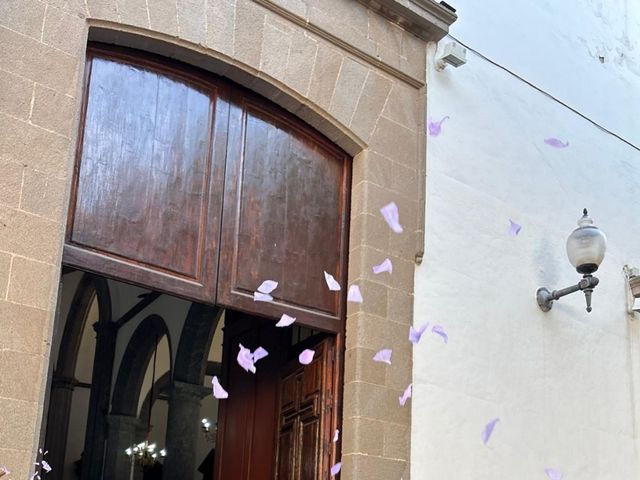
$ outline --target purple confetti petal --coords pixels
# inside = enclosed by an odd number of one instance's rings
[[[569,146],[569,142],[563,142],[556,138],[553,137],[549,138],[545,138],[544,143],[555,148],[566,148]]]
[[[271,295],[259,292],[254,292],[253,300],[256,302],[269,302],[273,301],[273,297]]]
[[[333,276],[325,271],[324,272],[325,280],[330,291],[340,291],[341,287],[339,283],[337,282]]]
[[[11,473],[8,469],[8,468],[4,466],[0,466],[0,477],[4,475],[9,475]]]
[[[486,445],[491,437],[496,424],[499,420],[499,418],[495,418],[488,423],[487,424],[483,430],[482,435],[481,437],[484,444]]]
[[[412,394],[412,384],[409,384],[407,388],[404,391],[401,397],[399,397],[399,405],[404,406],[409,398],[411,398]]]
[[[415,329],[413,326],[410,326],[409,333],[409,341],[410,341],[415,344],[419,343],[420,340],[422,336],[426,330],[429,326],[429,322]]]
[[[315,350],[306,349],[300,353],[299,358],[299,362],[304,365],[307,365],[311,363],[315,354]]]
[[[335,476],[336,475],[340,472],[341,468],[341,462],[339,462],[337,463],[331,467],[331,476]]]
[[[261,359],[264,358],[269,355],[268,351],[262,347],[258,347],[253,353],[253,361],[256,362]]]
[[[445,343],[448,343],[448,336],[443,329],[444,328],[440,325],[434,325],[431,331],[436,334],[442,337]]]
[[[430,136],[437,136],[441,133],[442,129],[442,125],[444,121],[450,118],[449,116],[444,116],[441,120],[437,121],[429,121],[428,124],[428,131]]]
[[[563,476],[563,475],[559,470],[552,468],[545,468],[545,473],[550,480],[562,480]]]
[[[509,230],[508,228],[509,235],[514,236],[514,237],[518,235],[522,228],[522,226],[515,222],[510,219],[509,220]]]
[[[45,472],[49,473],[52,469],[50,465],[45,460],[41,460],[41,465]]]
[[[283,314],[280,319],[276,324],[275,326],[278,327],[286,327],[292,325],[296,320],[297,319],[286,314]]]
[[[396,233],[403,233],[403,228],[399,222],[399,215],[398,208],[394,201],[390,203],[381,208],[380,211],[383,217],[391,229]]]
[[[212,377],[213,394],[216,399],[227,399],[228,397],[228,393],[220,384],[217,376]]]
[[[240,350],[237,356],[237,361],[240,366],[247,372],[256,373],[256,368],[254,364],[253,356],[250,350],[246,348],[241,344],[239,344]]]
[[[340,430],[338,429],[336,429],[334,433],[333,439],[333,443],[336,443],[339,439],[340,434]]]
[[[383,262],[378,265],[372,267],[373,273],[375,274],[379,274],[385,272],[392,273],[393,267],[391,260],[387,257]]]
[[[363,298],[359,288],[357,285],[351,285],[349,288],[347,297],[347,301],[350,302],[357,303],[361,303],[363,302]]]
[[[387,364],[391,365],[391,360],[392,350],[390,349],[383,349],[379,351],[374,355],[373,360],[377,362],[387,363]]]
[[[262,282],[262,283],[257,289],[258,292],[265,294],[269,294],[274,290],[276,289],[278,285],[277,281],[270,280],[266,280]]]

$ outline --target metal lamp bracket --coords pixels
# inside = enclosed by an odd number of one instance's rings
[[[582,279],[575,285],[563,289],[550,291],[544,287],[539,288],[536,292],[536,299],[539,306],[542,311],[547,312],[551,309],[554,301],[559,299],[564,296],[579,291],[583,291],[585,295],[586,305],[586,312],[592,312],[591,300],[593,289],[599,284],[599,279],[591,275],[584,275]]]

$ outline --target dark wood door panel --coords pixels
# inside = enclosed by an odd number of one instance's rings
[[[220,87],[214,83],[174,72],[169,68],[147,62],[130,63],[126,56],[103,56],[98,52],[90,50],[81,145],[74,186],[75,193],[71,208],[65,253],[65,263],[97,271],[103,274],[212,303],[214,299],[228,112],[228,103],[219,95]]]
[[[323,271],[328,271],[346,287],[346,271],[350,162],[345,153],[287,114],[248,94],[239,94],[231,100],[230,129],[225,186],[218,293],[218,301],[224,305],[265,316],[278,317],[285,312],[318,329],[340,331],[344,308],[344,292],[330,292],[326,286]],[[275,298],[273,303],[253,302],[253,292],[265,278],[279,281],[278,287],[271,295]]]
[[[335,337],[329,337],[312,346],[315,351],[314,361],[306,366],[299,364],[298,359],[294,358],[284,367],[280,376],[279,387],[278,437],[276,458],[278,463],[275,472],[275,480],[318,480],[329,478],[330,463],[335,457],[334,445],[331,440],[334,426],[335,404]],[[296,388],[291,388],[292,378],[296,381]],[[293,402],[290,397],[293,392],[296,396]],[[295,410],[291,410],[291,404],[295,405]]]

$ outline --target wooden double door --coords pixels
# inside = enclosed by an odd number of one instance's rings
[[[261,346],[269,351],[269,355],[256,364],[256,374],[247,373],[234,361],[223,362],[224,367],[223,378],[228,387],[229,400],[220,405],[215,471],[214,479],[255,480],[318,480],[328,478],[331,462],[335,462],[338,446],[332,440],[338,418],[336,404],[338,373],[336,366],[335,336],[317,333],[298,343],[292,343],[291,330],[276,329],[267,324],[256,328],[256,320],[240,314],[232,314],[225,325],[224,359],[236,358],[239,343],[251,349]],[[306,348],[313,349],[315,353],[313,360],[309,365],[301,365],[298,360],[299,353]]]
[[[335,460],[335,445],[330,440],[337,423],[337,377],[346,308],[346,288],[337,293],[327,289],[323,272],[328,272],[346,287],[351,159],[341,149],[288,112],[245,89],[212,74],[168,60],[103,45],[93,45],[88,49],[82,110],[63,259],[66,265],[240,313],[225,330],[225,379],[231,399],[222,403],[216,465],[217,480],[314,480],[328,477],[329,463]],[[306,343],[296,344],[272,324],[284,313],[297,317],[297,323],[325,334],[307,341],[317,354],[309,366],[298,364],[297,352]],[[255,349],[261,343],[271,354],[260,362],[256,376],[240,370],[235,361],[238,342]],[[263,280],[278,281],[272,302],[254,302],[253,294]]]
[[[346,278],[351,158],[337,146],[282,108],[224,79],[178,63],[102,46],[91,46],[88,51],[81,123],[64,252],[65,264],[204,303],[218,305],[277,319],[285,311],[305,324],[324,331],[342,332],[346,297],[326,289],[323,271],[329,272],[344,285]],[[254,290],[267,278],[279,282],[273,302],[253,302]]]

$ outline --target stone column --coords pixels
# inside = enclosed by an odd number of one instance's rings
[[[112,414],[107,417],[108,432],[106,452],[104,462],[104,475],[95,477],[96,479],[111,480],[128,480],[130,477],[130,458],[126,455],[125,450],[129,447],[143,441],[143,426],[138,418],[126,415],[120,415]]]
[[[168,414],[166,442],[167,456],[164,462],[164,469],[163,478],[169,479],[190,478],[196,467],[196,449],[200,426],[200,413],[201,401],[206,395],[210,394],[210,390],[204,386],[182,382],[175,380],[172,385],[170,396],[169,410]]]
[[[98,322],[93,325],[96,332],[96,343],[92,376],[92,382],[85,439],[85,448],[83,458],[81,480],[87,480],[101,479],[107,438],[107,424],[106,420],[109,409],[112,374],[115,352],[117,329],[113,322],[107,320]]]
[[[69,420],[75,383],[75,379],[54,373],[52,381],[45,445],[49,452],[47,456],[47,461],[52,465],[64,465],[68,433]],[[62,480],[63,468],[56,468],[49,473],[47,478],[53,480]]]

